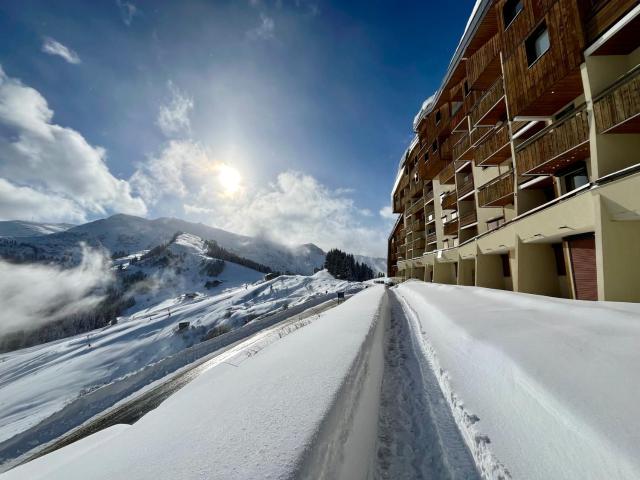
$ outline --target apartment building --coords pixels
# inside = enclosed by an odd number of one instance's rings
[[[388,275],[449,284],[471,285],[585,300],[640,301],[640,5],[638,0],[480,0],[438,91],[425,102],[414,120],[415,137],[402,156],[391,197],[393,211],[399,215],[388,240]]]

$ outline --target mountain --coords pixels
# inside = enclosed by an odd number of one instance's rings
[[[0,238],[0,256],[20,260],[49,260],[67,262],[76,262],[80,256],[79,242],[96,248],[103,247],[111,253],[130,254],[150,249],[160,244],[168,242],[176,232],[190,233],[206,240],[214,240],[222,247],[238,255],[268,266],[274,270],[309,275],[322,266],[325,254],[320,248],[312,244],[289,247],[264,238],[239,235],[199,223],[195,223],[173,218],[161,218],[153,220],[127,215],[119,214],[107,218],[76,226],[65,231],[43,236]]]
[[[43,223],[15,220],[10,221],[0,221],[0,237],[11,237],[15,238],[22,237],[29,237],[45,235],[65,231],[73,227],[73,224],[59,223]]]
[[[387,259],[379,257],[372,257],[361,255],[354,255],[355,261],[359,263],[363,263],[369,266],[374,272],[376,274],[383,273],[381,274],[386,275],[387,269]]]

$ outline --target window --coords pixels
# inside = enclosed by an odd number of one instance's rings
[[[465,98],[470,92],[467,80],[465,80],[463,85],[464,89],[464,92]]]
[[[550,48],[550,43],[548,30],[544,21],[527,39],[525,43],[528,65],[531,66]]]
[[[502,10],[505,31],[519,13],[523,10],[522,0],[507,0],[504,5]]]
[[[588,173],[585,164],[581,163],[582,164],[569,171],[563,175],[564,186],[567,193],[589,183]]]
[[[488,230],[492,230],[498,227],[504,223],[505,223],[504,217],[499,217],[490,220],[486,222],[487,224],[487,228]]]
[[[431,148],[434,153],[436,152],[438,147],[437,142],[438,141],[434,141]]]
[[[437,126],[440,123],[441,119],[441,112],[442,111],[438,110],[435,115],[435,120]]]

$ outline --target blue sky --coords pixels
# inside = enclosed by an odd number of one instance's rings
[[[437,88],[473,6],[473,0],[450,2],[331,2],[246,0],[242,1],[179,1],[106,0],[97,2],[8,1],[0,4],[0,68],[0,217],[75,222],[95,219],[119,211],[151,217],[175,216],[249,234],[263,234],[288,243],[314,242],[325,248],[336,246],[368,254],[382,255],[391,219],[379,213],[387,205],[398,159],[412,138],[411,122],[422,101]]]

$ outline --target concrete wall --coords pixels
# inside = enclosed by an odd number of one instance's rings
[[[598,300],[634,302],[640,302],[640,220],[613,220],[611,212],[614,208],[610,201],[598,195],[596,205],[598,227],[596,231],[596,258],[598,278]]]
[[[516,246],[516,259],[518,266],[518,270],[516,279],[514,283],[514,287],[519,292],[536,294],[559,297],[561,294],[556,266],[554,251],[550,244],[542,243],[533,244],[531,243],[523,243],[520,239]]]
[[[495,254],[493,255],[479,253],[476,257],[476,285],[482,287],[501,289],[505,289],[505,284],[502,265],[502,261],[500,255]]]
[[[457,281],[455,270],[455,264],[452,262],[439,262],[437,260],[434,264],[433,277],[433,281],[437,283],[456,285]]]
[[[475,270],[476,268],[474,259],[461,259],[458,263],[458,285],[471,286],[475,286]]]

